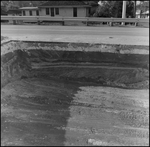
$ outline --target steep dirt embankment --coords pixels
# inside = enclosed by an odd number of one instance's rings
[[[111,86],[115,86],[125,88],[148,88],[149,82],[149,62],[149,55],[144,53],[147,52],[147,47],[143,47],[144,48],[142,53],[142,46],[135,46],[135,48],[132,46],[118,46],[120,45],[113,46],[111,51],[111,46],[103,45],[96,45],[78,44],[78,47],[76,44],[58,43],[59,44],[54,43],[45,45],[47,43],[15,42],[10,42],[2,46],[3,50],[2,55],[1,72],[2,70],[2,86],[12,80],[17,78],[38,77],[56,78],[74,81],[85,82],[91,82],[100,85]],[[134,50],[138,51],[141,52],[140,54],[136,54]],[[13,52],[9,52],[10,49]],[[129,52],[130,48],[132,50]],[[62,47],[62,50],[59,49]]]
[[[1,85],[2,87],[11,81],[14,81],[21,77],[21,76],[29,74],[29,70],[31,69],[31,65],[29,60],[28,55],[25,51],[21,50],[17,50],[13,52],[10,52],[1,56]]]

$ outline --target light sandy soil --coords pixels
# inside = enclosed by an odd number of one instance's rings
[[[107,146],[125,145],[129,146],[136,145],[149,145],[149,95],[148,90],[131,90],[98,86],[87,86],[80,84],[57,80],[47,79],[43,77],[43,79],[38,78],[24,79],[7,84],[1,91],[2,102],[1,107],[1,136],[2,134],[1,145],[14,145],[18,146],[25,145],[35,146],[44,145],[50,146],[51,145],[95,145],[102,146],[109,145]]]

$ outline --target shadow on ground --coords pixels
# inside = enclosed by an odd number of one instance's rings
[[[9,84],[2,89],[2,110],[1,125],[2,145],[32,145],[37,146],[42,145],[51,146],[55,145],[60,146],[64,145],[65,139],[65,131],[61,128],[66,127],[68,118],[70,117],[69,111],[69,107],[71,104],[72,98],[77,89],[77,86],[64,82],[47,79],[42,79],[32,78],[34,79],[21,80],[13,82]]]

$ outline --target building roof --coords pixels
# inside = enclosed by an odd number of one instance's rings
[[[19,8],[19,6],[14,4],[11,4],[10,7],[13,8]]]
[[[20,10],[29,10],[38,9],[38,7],[24,7],[20,8]]]
[[[46,2],[40,5],[39,7],[54,7],[55,6],[60,7],[65,6],[70,7],[74,6],[81,7],[92,7],[90,5],[83,3],[85,2],[79,1],[50,1]]]
[[[86,2],[83,2],[90,5],[91,6],[99,6],[99,4],[97,2],[91,1],[88,2],[87,0]]]
[[[7,13],[10,14],[21,14],[21,10],[17,9],[19,10],[8,10]]]

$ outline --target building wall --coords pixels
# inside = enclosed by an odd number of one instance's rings
[[[30,16],[30,15],[29,11],[31,10],[27,10],[22,10],[22,17],[23,15],[23,11],[25,11],[25,16]],[[32,13],[32,16],[38,16],[36,14],[36,10],[32,10],[31,9]]]
[[[39,8],[39,15],[42,16],[47,16],[46,13],[46,9],[45,8],[41,8],[40,10]]]
[[[65,8],[59,8],[59,15],[56,15],[55,12],[55,8],[54,11],[54,15],[55,13],[54,17],[73,17],[73,7],[71,8],[72,7],[69,7]],[[87,15],[87,13],[86,8],[77,8],[77,17],[86,17]],[[51,10],[49,7],[49,15],[46,15],[46,8],[41,8],[39,12],[40,14],[40,16],[51,16]]]
[[[80,17],[86,17],[87,16],[86,12],[86,8],[77,8],[77,16]]]
[[[55,7],[54,10],[54,17],[73,17],[73,7],[69,7],[65,8],[59,8],[59,15],[56,15],[55,11]],[[88,17],[89,15],[89,8],[82,8],[78,7],[77,10],[77,17]],[[46,8],[40,8],[39,11],[39,15],[42,16],[51,16],[51,8],[49,8],[49,15],[46,15]],[[25,11],[25,16],[30,16],[29,12],[30,10],[26,10],[22,10],[22,17],[23,15],[23,11]],[[37,16],[36,14],[36,10],[32,10],[31,9],[32,13],[32,16]]]
[[[59,16],[66,17],[73,17],[73,8],[59,8],[60,11]]]

